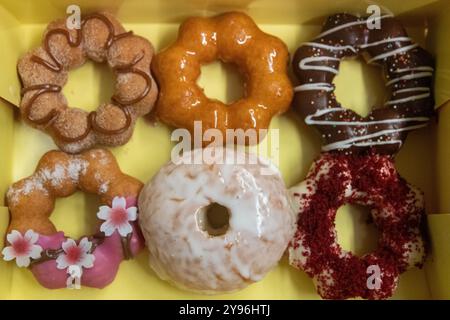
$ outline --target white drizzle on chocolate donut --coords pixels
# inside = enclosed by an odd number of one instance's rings
[[[370,47],[377,46],[383,44],[394,42],[410,42],[412,41],[411,38],[407,37],[397,37],[393,38],[389,38],[374,42],[360,45],[360,48],[363,49]]]
[[[360,20],[358,19],[357,21],[349,22],[324,31],[315,38],[316,41],[316,39],[320,39],[328,35],[338,31],[344,29],[354,26],[360,25],[367,24],[367,20],[366,19]],[[387,14],[373,20],[380,20],[386,18],[392,18],[393,16],[394,15]]]
[[[310,115],[305,118],[305,123],[309,125],[347,126],[365,126],[363,125],[371,126],[379,124],[398,124],[415,122],[429,122],[429,117],[415,117],[379,120],[359,121],[341,121],[317,120],[314,118],[319,118],[329,113],[337,112],[341,112],[343,108],[332,108],[319,110],[314,114]],[[363,141],[391,133],[392,132],[398,132],[415,130],[426,126],[426,123],[415,125],[413,125],[396,129],[386,130],[351,138],[325,145],[321,148],[324,152],[339,149],[346,149],[351,147],[352,145],[359,146],[381,145],[388,144],[397,144],[402,145],[402,140],[395,139],[387,141],[381,141],[359,142],[357,141]]]
[[[433,60],[428,53],[411,40],[397,21],[390,15],[381,16],[382,21],[381,30],[369,30],[366,19],[346,14],[337,14],[329,18],[320,35],[315,38],[313,42],[306,42],[296,52],[293,63],[295,72],[300,81],[299,85],[294,88],[295,94],[294,104],[305,118],[307,125],[316,125],[326,141],[322,151],[340,150],[349,153],[366,150],[373,147],[382,153],[394,154],[400,148],[408,132],[426,126],[433,111],[434,102],[432,95]],[[332,82],[335,75],[339,74],[339,64],[343,58],[357,56],[364,52],[368,55],[368,63],[383,65],[386,76],[386,87],[391,87],[391,98],[383,104],[386,108],[372,111],[367,118],[361,117],[352,111],[344,108],[336,100],[334,94],[335,87]]]
[[[352,146],[358,146],[363,147],[379,145],[392,144],[398,144],[401,146],[403,142],[399,139],[387,140],[383,141],[383,140],[374,141],[371,139],[381,136],[399,132],[408,131],[419,129],[427,125],[422,123],[421,125],[417,125],[395,129],[389,129],[380,131],[362,136],[354,137],[350,138],[346,140],[343,140],[323,146],[321,150],[325,152],[338,149],[346,149]],[[362,140],[364,142],[358,142]],[[370,140],[372,141],[365,141]]]
[[[322,82],[320,83],[307,83],[309,84],[300,85],[294,88],[295,93],[296,92],[303,91],[317,90],[321,91],[325,91],[329,92],[334,91],[335,87],[331,84]]]

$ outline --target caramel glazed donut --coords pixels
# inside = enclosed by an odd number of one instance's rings
[[[115,146],[124,144],[131,138],[136,118],[151,111],[157,96],[157,87],[150,73],[150,65],[154,51],[150,42],[144,38],[125,31],[121,24],[109,13],[93,13],[83,18],[80,28],[69,30],[64,19],[57,20],[50,23],[45,32],[42,45],[22,57],[18,64],[18,71],[22,86],[21,113],[26,122],[35,127],[50,134],[59,148],[70,153],[76,153],[89,148],[96,144]],[[69,71],[84,64],[87,58],[97,62],[107,62],[114,72],[116,78],[115,91],[110,103],[104,103],[95,111],[90,113],[77,108],[69,108],[61,89],[67,81]]]
[[[65,288],[72,266],[78,266],[81,270],[81,284],[88,287],[102,288],[113,281],[122,260],[131,258],[143,248],[144,242],[137,223],[137,198],[142,186],[141,182],[121,172],[114,157],[109,151],[101,149],[93,149],[78,155],[72,155],[59,151],[49,151],[41,158],[34,174],[13,184],[8,190],[6,198],[11,218],[8,230],[7,243],[2,252],[4,260],[16,260],[18,267],[29,267],[35,277],[42,286],[52,289]],[[54,208],[56,198],[67,197],[73,194],[78,190],[98,195],[102,204],[97,214],[98,218],[105,221],[96,228],[97,232],[89,236],[83,237],[78,241],[68,238],[62,231],[58,231],[49,218]]]
[[[194,133],[194,121],[201,121],[203,132],[208,129],[215,128],[221,131],[225,138],[227,129],[257,129],[258,141],[263,138],[258,129],[267,129],[272,117],[288,110],[293,94],[291,84],[287,74],[287,67],[289,54],[286,45],[279,39],[261,31],[250,17],[245,14],[237,12],[230,12],[210,18],[197,17],[187,19],[180,27],[176,42],[156,55],[152,63],[152,70],[161,89],[155,110],[157,118],[174,127],[187,129]],[[202,64],[210,63],[219,58],[222,62],[235,64],[243,76],[244,84],[244,97],[228,105],[216,100],[207,98],[196,82],[200,75]],[[253,143],[246,140],[246,144]]]
[[[183,157],[175,163],[170,162],[159,171],[150,182],[145,185],[139,197],[140,218],[139,222],[149,251],[149,264],[160,277],[183,289],[210,294],[235,291],[263,278],[266,273],[274,267],[282,256],[293,234],[294,217],[285,185],[277,168],[264,159],[228,148],[206,148],[184,153]],[[228,225],[215,222],[208,212],[210,207],[219,205],[227,209],[229,217]],[[190,164],[192,157],[202,156],[202,152],[211,153],[210,159],[199,164]]]
[[[299,81],[299,85],[295,87],[294,106],[303,117],[308,125],[313,125],[320,131],[325,142],[322,150],[326,152],[336,150],[347,153],[362,152],[372,149],[381,154],[395,154],[400,148],[408,132],[425,126],[433,112],[434,103],[432,88],[434,65],[431,55],[411,40],[398,20],[388,14],[380,17],[381,29],[369,29],[366,19],[347,14],[337,14],[328,18],[320,34],[311,42],[304,43],[296,52],[293,61],[293,69]],[[387,85],[392,93],[391,97],[380,110],[375,108],[365,119],[349,109],[344,109],[336,99],[332,82],[338,72],[340,61],[344,58],[357,56],[363,53],[368,63],[382,65]]]

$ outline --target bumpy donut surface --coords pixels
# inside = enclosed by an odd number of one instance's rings
[[[51,22],[46,29],[41,46],[24,55],[18,62],[18,71],[22,85],[22,96],[20,107],[23,119],[29,124],[51,135],[58,147],[66,152],[76,153],[98,144],[112,146],[123,145],[131,138],[136,118],[150,112],[156,99],[158,90],[149,70],[154,51],[153,47],[149,41],[128,31],[109,13],[94,13],[84,17],[79,29],[68,29],[64,19]],[[115,92],[110,102],[102,103],[96,111],[90,112],[77,108],[70,108],[61,90],[67,81],[69,71],[81,66],[88,59],[98,62],[106,62],[115,74]]]
[[[225,137],[225,129],[267,129],[272,117],[286,111],[289,107],[293,95],[291,83],[287,75],[288,51],[285,44],[279,39],[261,31],[250,17],[242,13],[230,12],[210,18],[197,17],[188,19],[180,26],[177,40],[169,47],[156,55],[151,66],[160,88],[160,93],[155,110],[156,116],[164,122],[175,127],[189,129],[192,133],[194,129],[194,121],[202,121],[202,130],[213,128],[220,129]],[[214,99],[208,99],[196,82],[200,75],[202,65],[213,62],[218,59],[226,63],[235,64],[243,76],[244,86],[244,97],[228,105]]]
[[[410,38],[399,21],[390,15],[385,15],[378,18],[380,28],[369,28],[367,18],[361,18],[348,14],[336,14],[328,18],[320,34],[310,42],[305,43],[296,51],[293,61],[293,69],[298,81],[295,92],[293,105],[304,118],[307,124],[315,126],[321,133],[325,143],[322,149],[325,152],[337,150],[345,153],[362,152],[373,149],[382,154],[394,154],[399,150],[408,132],[424,127],[433,113],[434,102],[433,95],[433,85],[434,62],[432,56]],[[339,71],[341,59],[363,55],[368,63],[381,66],[384,74],[386,86],[392,94],[383,107],[375,109],[366,117],[362,117],[351,110],[344,108],[335,98],[333,80]]]
[[[170,162],[160,170],[152,180],[145,185],[139,197],[140,217],[139,222],[150,254],[148,263],[160,277],[183,289],[210,294],[235,291],[262,279],[266,273],[274,267],[282,256],[294,231],[294,218],[286,188],[277,168],[263,159],[256,156],[226,148],[219,148],[214,152],[209,152],[207,147],[206,152],[211,153],[211,158],[192,165],[191,159],[202,159],[203,149],[198,149],[185,153],[180,161],[176,163]],[[215,203],[227,208],[229,213],[229,227],[220,234],[208,232],[205,214],[206,208]]]
[[[313,278],[319,294],[325,299],[344,299],[354,297],[360,297],[368,299],[381,299],[390,297],[396,288],[399,275],[410,267],[422,265],[425,255],[424,241],[422,237],[425,212],[422,193],[399,176],[390,157],[373,153],[366,155],[346,155],[335,153],[324,153],[314,163],[305,181],[290,189],[294,210],[298,213],[296,233],[289,247],[289,257],[291,265],[304,271]],[[360,257],[342,249],[338,243],[334,220],[338,208],[345,204],[359,204],[371,208],[371,217],[380,234],[377,249]]]
[[[78,155],[72,155],[59,151],[48,151],[41,159],[34,174],[13,184],[8,190],[6,198],[11,217],[6,244],[3,250],[4,260],[11,260],[15,257],[18,266],[29,266],[34,275],[41,285],[48,288],[66,288],[68,263],[82,267],[81,285],[101,288],[113,281],[118,270],[120,262],[133,256],[143,247],[143,240],[136,221],[137,217],[136,201],[142,186],[141,182],[121,172],[115,158],[108,150],[94,149]],[[54,208],[56,199],[69,196],[78,190],[98,195],[102,204],[96,216],[105,221],[95,228],[97,232],[78,241],[68,238],[62,231],[58,231],[49,218]],[[35,246],[34,251],[26,252],[23,245],[28,243]],[[81,251],[77,253],[73,249],[77,244]]]

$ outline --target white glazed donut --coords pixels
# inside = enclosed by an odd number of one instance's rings
[[[275,266],[282,256],[294,232],[294,216],[287,191],[278,169],[267,161],[259,157],[227,148],[207,148],[185,153],[180,161],[170,162],[161,169],[152,180],[145,185],[139,197],[140,223],[150,255],[149,262],[154,271],[163,279],[169,281],[178,287],[192,291],[210,294],[235,291],[261,279]],[[229,217],[228,226],[213,230],[206,221],[206,209],[213,204],[218,204],[228,209]],[[203,155],[210,154],[212,149],[212,157],[197,164],[190,164],[192,159],[199,159]],[[225,234],[217,235],[221,231]]]

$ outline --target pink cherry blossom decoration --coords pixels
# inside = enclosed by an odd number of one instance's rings
[[[12,230],[7,236],[7,242],[12,246],[7,246],[2,250],[3,258],[4,260],[9,261],[16,259],[17,266],[22,267],[27,267],[30,265],[31,259],[37,259],[41,257],[42,247],[36,244],[37,240],[38,242],[39,235],[32,230],[27,230],[24,236],[17,230]]]
[[[105,220],[100,227],[100,231],[104,232],[106,236],[110,236],[117,230],[122,237],[126,237],[126,236],[133,231],[130,221],[135,221],[137,218],[137,207],[133,206],[127,207],[127,200],[123,197],[114,197],[112,203],[112,207],[106,206],[101,206],[96,216],[100,219]]]
[[[92,243],[87,237],[83,237],[77,246],[76,242],[72,239],[68,239],[62,243],[62,249],[65,251],[59,255],[56,260],[57,268],[60,269],[65,269],[72,265],[76,265],[83,268],[90,268],[94,266],[95,257],[93,254],[89,253],[92,247]]]

